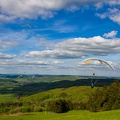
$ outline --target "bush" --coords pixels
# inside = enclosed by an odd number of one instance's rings
[[[22,113],[29,112],[33,112],[33,108],[35,107],[31,106],[23,106],[22,108],[21,106],[21,111]]]
[[[10,111],[10,108],[6,107],[2,108],[0,108],[0,114],[7,113]]]
[[[52,101],[48,103],[48,110],[50,110],[52,112],[58,113],[62,113],[66,112],[70,110],[70,106],[69,108],[70,104],[70,102],[68,105],[68,102],[64,100],[60,99],[54,101]]]
[[[40,112],[44,111],[44,108],[40,106],[34,106],[34,107],[33,111],[36,112]]]
[[[21,107],[16,107],[18,108],[10,109],[9,113],[11,114],[18,113],[22,112],[21,111]]]

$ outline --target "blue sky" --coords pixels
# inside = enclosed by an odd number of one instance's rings
[[[59,75],[63,74],[76,75],[91,75],[94,71],[97,75],[106,76],[120,76],[120,8],[120,0],[58,0],[60,1],[54,0],[0,0],[0,73],[8,74],[55,74]],[[112,71],[107,65],[94,61],[88,65],[80,64],[82,60],[86,59],[91,57],[103,59],[110,63],[114,67],[115,71],[114,74]]]

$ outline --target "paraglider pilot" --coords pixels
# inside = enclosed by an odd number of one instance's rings
[[[94,84],[92,80],[91,81],[91,88],[94,88]]]

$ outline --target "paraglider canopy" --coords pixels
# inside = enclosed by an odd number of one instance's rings
[[[83,64],[89,64],[91,60],[93,60],[97,61],[101,64],[105,64],[109,66],[109,68],[111,68],[113,72],[115,71],[111,64],[110,64],[106,61],[102,59],[96,58],[89,58],[84,60],[80,63]],[[94,87],[97,81],[95,81],[91,80],[91,88],[95,88]],[[95,72],[93,72],[93,77],[95,74]]]
[[[31,25],[30,24],[26,24],[27,27],[31,28]]]
[[[81,63],[81,64],[86,63],[84,64],[89,64],[91,60],[95,60],[100,62],[101,64],[105,64],[109,66],[112,70],[114,72],[115,71],[111,64],[110,64],[106,61],[102,59],[96,58],[90,58],[83,60]]]

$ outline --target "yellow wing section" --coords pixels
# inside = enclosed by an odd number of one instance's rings
[[[86,60],[85,62],[87,65],[90,61],[91,60]]]
[[[83,62],[87,64],[92,60],[96,60],[100,62],[101,64],[105,64],[104,63],[108,65],[113,71],[114,72],[115,71],[113,67],[111,66],[113,65],[111,65],[106,61],[102,59],[96,58],[89,58],[87,59],[82,61],[81,63],[83,63]]]

